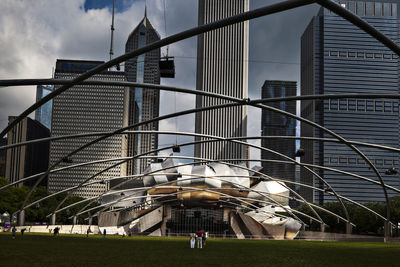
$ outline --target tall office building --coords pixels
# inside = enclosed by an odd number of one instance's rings
[[[248,22],[246,21],[206,33],[198,36],[197,90],[227,95],[239,98],[248,98]],[[238,106],[196,113],[195,129],[196,133],[226,137],[247,136],[247,106]],[[202,25],[244,12],[249,10],[249,0],[199,0],[198,24]],[[248,158],[248,153],[247,147],[227,142],[198,143],[195,147],[195,156],[210,159],[223,159]],[[227,101],[210,97],[196,96],[196,108],[204,107],[227,103]],[[205,138],[196,138],[197,141]]]
[[[278,113],[263,109],[262,112],[261,127],[263,136],[296,136],[296,122],[294,119]],[[295,81],[265,81],[265,82],[262,88],[262,98],[272,98],[279,97],[296,96],[297,84]],[[291,181],[295,181],[295,165],[270,162],[262,162],[263,172],[264,173],[272,177]],[[296,145],[296,141],[293,139],[262,139],[261,143],[263,147],[276,151],[294,159]],[[267,103],[268,105],[293,114],[296,114],[296,101],[280,102]],[[262,150],[261,153],[261,159],[266,160],[287,160],[272,153]],[[288,184],[291,188],[295,188],[292,184]]]
[[[325,9],[321,8],[319,12],[312,20],[303,34],[301,41],[301,95],[355,93],[368,94],[370,93],[399,94],[399,63],[397,55],[375,39],[347,21]],[[323,101],[301,101],[301,116],[316,122],[349,140],[399,147],[399,101],[386,99],[334,99]],[[346,145],[328,142],[301,141],[305,154],[301,161],[339,169],[361,175],[378,182],[376,175],[365,163],[363,159]],[[399,43],[399,7],[396,0],[370,2],[360,1],[340,1],[341,5],[364,19],[393,40]],[[381,186],[342,174],[324,170],[315,169],[340,194],[360,202],[383,201],[384,195]],[[397,153],[359,146],[360,150],[370,158],[388,185],[399,187],[399,175],[386,175],[385,171],[392,167],[399,168],[399,157]],[[319,191],[302,187],[301,192],[307,199],[321,203],[337,200],[332,195]],[[301,122],[301,136],[332,138],[332,136]],[[302,182],[324,189],[324,185],[302,168],[301,173]],[[393,191],[388,190],[389,196],[394,196]]]
[[[41,123],[49,129],[51,129],[52,108],[52,100],[50,100],[37,109],[36,108],[35,115],[35,119]],[[37,86],[36,95],[36,102],[37,102],[49,94],[54,90],[54,86],[44,85],[39,85]]]
[[[159,107],[160,95],[159,90],[139,88],[130,88],[129,101],[129,125],[131,125],[158,117],[159,115]],[[158,63],[160,58],[160,49],[156,49],[125,62],[125,73],[127,81],[142,83],[160,84],[160,75]],[[144,17],[128,37],[125,48],[125,53],[128,53],[153,42],[160,40],[160,36],[147,18],[146,11]],[[158,148],[158,136],[147,134],[128,135],[128,155],[131,156],[144,153]],[[127,175],[141,173],[146,168],[150,161],[149,159],[140,159],[128,163],[127,170]],[[158,122],[154,122],[135,129],[140,130],[158,130]]]
[[[33,144],[13,148],[6,150],[6,161],[5,176],[9,181],[10,183],[15,182],[21,179],[47,170],[48,166],[49,142],[42,142]],[[26,117],[14,127],[11,130],[8,134],[7,141],[7,145],[43,138],[50,137],[50,130],[39,122],[28,117]],[[18,184],[18,186],[26,185],[27,186],[31,186],[37,181],[31,180]],[[9,123],[11,123],[17,118],[13,116],[9,116]],[[47,180],[45,179],[39,184],[42,186],[47,186]]]
[[[105,132],[114,131],[127,124],[127,104],[125,100],[126,88],[119,86],[78,85],[69,89],[55,98],[53,102],[52,137],[91,132]],[[115,135],[86,148],[60,164],[59,167],[64,167],[68,165],[120,157],[126,155],[125,139],[120,135]],[[56,192],[77,185],[83,181],[114,164],[116,162],[104,162],[52,173],[49,176],[49,192]],[[65,60],[56,60],[55,79],[73,79],[82,73],[103,63],[99,61]],[[77,138],[52,141],[50,147],[50,166],[72,151],[99,137],[99,136]],[[98,183],[76,190],[75,195],[86,197],[94,197],[108,189],[108,183]],[[126,81],[123,72],[111,71],[105,71],[92,77],[93,80],[118,81]],[[118,166],[102,173],[94,179],[98,181],[118,177],[124,172],[123,166]]]
[[[0,177],[5,177],[6,159],[6,151],[8,150],[0,150]],[[0,147],[3,146],[7,145],[7,138],[4,138],[0,139]]]

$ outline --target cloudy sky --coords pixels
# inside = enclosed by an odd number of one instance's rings
[[[0,79],[33,78],[50,78],[57,58],[68,59],[107,60],[109,56],[111,12],[112,0],[0,0]],[[313,5],[250,21],[249,80],[249,97],[253,99],[261,97],[261,87],[265,80],[290,80],[299,82],[300,72],[300,37],[313,15],[317,12],[318,6]],[[114,39],[114,55],[119,57],[123,52],[125,43],[129,34],[143,17],[145,4],[147,7],[147,13],[150,20],[162,37],[167,36],[197,26],[197,0],[116,0],[117,4]],[[169,46],[169,55],[175,56],[176,72],[176,79],[161,79],[162,84],[195,89],[196,53],[196,37]],[[36,89],[33,85],[25,87],[0,87],[0,128],[5,128],[8,115],[18,115],[35,102]],[[161,93],[161,103],[173,103],[169,105],[161,105],[161,114],[187,109],[195,106],[195,97],[171,93]],[[194,115],[189,115],[182,118],[160,122],[160,130],[194,131]],[[248,135],[259,135],[261,114],[259,110],[249,108]],[[277,2],[280,0],[250,0],[250,10]],[[175,139],[165,137],[160,140],[161,145],[174,143]],[[251,158],[259,158],[259,151],[251,150]],[[179,138],[179,142],[188,140]]]

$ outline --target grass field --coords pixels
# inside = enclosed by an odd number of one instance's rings
[[[204,249],[190,249],[188,239],[176,238],[123,237],[117,236],[108,236],[104,239],[100,236],[93,236],[87,237],[79,235],[63,235],[56,237],[48,235],[32,234],[26,233],[23,237],[18,233],[16,239],[12,239],[10,233],[0,233],[0,266],[132,266],[246,266],[250,267],[257,266],[393,266],[400,266],[400,244],[370,243],[341,242],[282,241],[260,240],[235,240],[209,239]]]

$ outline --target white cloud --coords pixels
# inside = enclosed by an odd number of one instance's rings
[[[96,60],[107,60],[109,56],[111,14],[108,8],[84,11],[83,6],[84,0],[44,0],[31,1],[0,0],[0,79],[31,78],[50,78],[57,58]],[[300,37],[316,9],[314,6],[251,21],[250,27],[249,96],[253,99],[261,97],[261,85],[268,79],[299,80],[299,65],[287,64],[269,64],[261,61],[299,62]],[[161,79],[163,84],[195,89],[196,81],[196,59],[197,37],[175,43],[169,47],[169,55],[176,56],[176,79]],[[35,101],[35,85],[34,86],[16,87],[0,88],[0,129],[6,127],[8,115],[19,115]],[[167,36],[197,26],[197,0],[168,0],[166,10]],[[130,8],[115,15],[114,55],[118,56],[124,53],[126,39],[144,15],[144,1],[134,1]],[[147,13],[150,20],[161,36],[165,37],[164,10],[163,0],[147,0]],[[168,129],[194,132],[194,114],[178,118],[160,122],[160,130]],[[248,135],[260,135],[261,110],[249,108],[248,121]],[[161,92],[161,100],[160,115],[173,112],[175,108],[173,93]],[[176,105],[177,111],[195,107],[195,96],[177,94]],[[266,1],[252,0],[251,9],[265,5]],[[251,149],[251,158],[258,158],[261,152]],[[160,143],[174,142],[170,137],[161,137]],[[179,137],[179,142],[191,140],[194,138]],[[267,1],[270,4],[278,1]]]

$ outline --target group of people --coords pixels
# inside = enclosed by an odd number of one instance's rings
[[[197,248],[201,248],[204,246],[205,246],[208,233],[203,230],[200,230],[190,236],[190,248],[195,248],[196,241],[197,239]]]
[[[16,236],[16,232],[17,230],[15,226],[13,226],[11,231],[12,233],[12,237],[14,240]],[[21,234],[23,237],[25,230],[26,232],[26,228],[22,228],[21,230]]]

